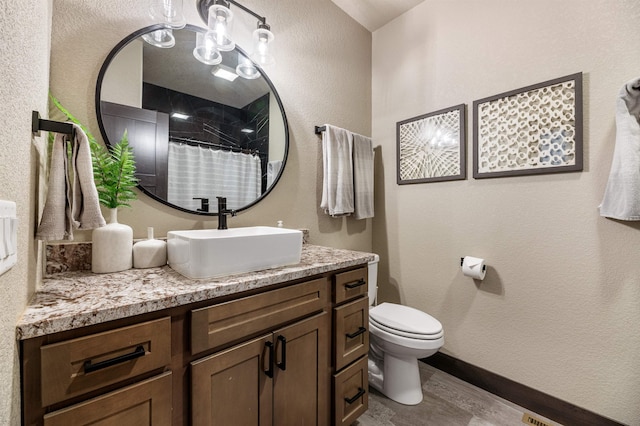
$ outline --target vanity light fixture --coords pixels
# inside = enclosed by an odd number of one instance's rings
[[[197,7],[200,15],[207,24],[209,33],[215,34],[215,42],[217,51],[230,51],[236,47],[231,36],[231,23],[233,19],[233,13],[229,6],[233,5],[257,19],[257,28],[253,33],[253,50],[250,56],[251,60],[240,60],[236,68],[236,74],[246,79],[254,79],[261,76],[256,64],[262,67],[275,64],[271,45],[275,37],[266,22],[266,18],[261,16],[234,0],[197,0]]]
[[[186,23],[186,19],[183,13],[183,0],[152,0],[149,11],[151,18],[156,22],[163,25],[168,28],[175,29],[180,29],[185,27]]]

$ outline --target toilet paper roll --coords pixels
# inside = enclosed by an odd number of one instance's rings
[[[480,280],[484,279],[486,272],[486,267],[484,259],[468,256],[464,256],[462,264],[462,270],[463,274],[472,278]]]

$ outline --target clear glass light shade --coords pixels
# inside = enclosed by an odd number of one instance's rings
[[[143,40],[148,43],[154,46],[161,48],[172,48],[175,44],[175,39],[172,32],[172,29],[161,29],[142,35]]]
[[[169,28],[178,29],[185,27],[186,23],[186,19],[183,13],[183,0],[151,0],[150,13],[151,18],[158,23],[164,25]]]
[[[216,65],[222,63],[222,56],[217,48],[216,39],[216,35],[210,31],[205,34],[198,32],[196,34],[196,46],[193,51],[194,58],[207,65]]]
[[[251,55],[252,60],[262,67],[275,64],[275,59],[273,55],[273,48],[272,43],[274,39],[274,35],[269,29],[263,28],[258,28],[253,33],[253,51]]]
[[[236,68],[236,73],[241,77],[247,79],[255,79],[260,77],[261,75],[254,63],[248,58],[242,55],[238,55],[238,64]]]
[[[230,34],[231,34],[233,18],[233,12],[228,8],[219,4],[215,4],[209,7],[208,20],[208,25],[209,31],[216,33],[216,40],[218,51],[232,51],[235,47],[235,43],[232,39]]]

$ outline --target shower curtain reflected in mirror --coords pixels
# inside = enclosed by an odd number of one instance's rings
[[[216,197],[226,197],[228,209],[236,209],[251,203],[261,195],[261,163],[258,156],[243,153],[217,150],[199,146],[170,142],[168,156],[168,202],[193,211],[201,208],[201,201],[197,198],[207,198],[210,202],[210,212],[215,213],[217,209]]]

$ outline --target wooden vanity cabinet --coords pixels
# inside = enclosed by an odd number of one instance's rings
[[[260,333],[259,337],[245,341],[191,362],[192,425],[287,425],[292,424],[329,425],[330,359],[330,315],[327,311],[328,303],[329,281],[326,277],[192,311],[192,353],[226,344],[241,335]],[[244,332],[237,334],[239,328]]]
[[[23,425],[71,425],[106,424],[171,425],[172,380],[171,372],[166,370],[171,361],[171,317],[163,317],[154,320],[81,336],[68,338],[66,333],[23,341],[22,361],[23,401],[24,410]]]
[[[333,416],[332,424],[338,426],[351,424],[368,409],[368,361],[369,339],[369,312],[367,278],[368,271],[367,266],[350,271],[335,274],[333,278],[332,299],[333,325],[333,362],[332,395]]]
[[[137,425],[317,425],[350,424],[366,410],[368,398],[366,361],[368,350],[367,266],[330,272],[308,279],[301,279],[159,311],[20,341],[23,409],[23,425],[86,425],[90,424]]]

